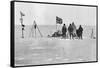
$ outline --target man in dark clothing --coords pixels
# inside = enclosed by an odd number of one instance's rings
[[[73,28],[71,24],[70,24],[68,28],[69,36],[70,34],[70,40],[72,36],[73,39]]]
[[[77,29],[77,34],[80,40],[81,38],[82,40],[83,29],[81,25],[80,24],[78,31]]]
[[[79,40],[80,35],[79,37],[79,29],[76,30],[77,37]]]
[[[66,37],[66,35],[67,29],[65,23],[62,28],[62,36],[65,37]]]

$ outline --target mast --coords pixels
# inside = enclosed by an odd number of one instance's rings
[[[36,35],[36,28],[37,28],[39,32],[41,37],[43,37],[42,33],[40,31],[38,26],[34,20],[34,24],[35,32],[35,37]]]
[[[24,14],[20,11],[21,18],[20,18],[22,30],[22,38],[24,38],[24,29],[25,25],[23,23],[23,16],[25,16],[25,14]]]

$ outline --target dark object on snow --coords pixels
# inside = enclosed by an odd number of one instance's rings
[[[35,30],[37,27],[36,23],[34,26]]]
[[[80,24],[79,29],[76,30],[77,36],[79,39],[82,39],[83,29],[81,25]]]
[[[66,35],[67,29],[65,23],[62,28],[62,36],[65,37],[66,37]]]
[[[70,24],[68,28],[68,30],[70,38],[71,40],[71,36],[73,39],[73,30],[74,30],[71,24]]]
[[[53,33],[51,37],[61,37],[62,35],[60,31],[58,29],[58,31]]]

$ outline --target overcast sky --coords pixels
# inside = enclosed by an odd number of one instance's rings
[[[79,24],[84,25],[96,25],[96,8],[94,7],[88,7],[78,6],[62,5],[56,5],[48,4],[32,3],[28,3],[16,2],[15,5],[15,24],[20,25],[20,20],[19,20],[21,16],[20,13],[21,10],[25,15],[23,18],[23,23],[26,25],[32,25],[34,20],[35,20],[38,25],[55,25],[56,23],[56,16],[57,16],[63,19],[63,23],[66,23],[64,24],[69,25],[69,23],[74,22],[75,22],[76,25],[81,25]]]

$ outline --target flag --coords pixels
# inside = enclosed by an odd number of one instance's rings
[[[61,18],[57,16],[56,17],[56,24],[62,24],[63,21],[62,18]]]
[[[25,16],[25,14],[24,13],[20,11],[21,16]]]

